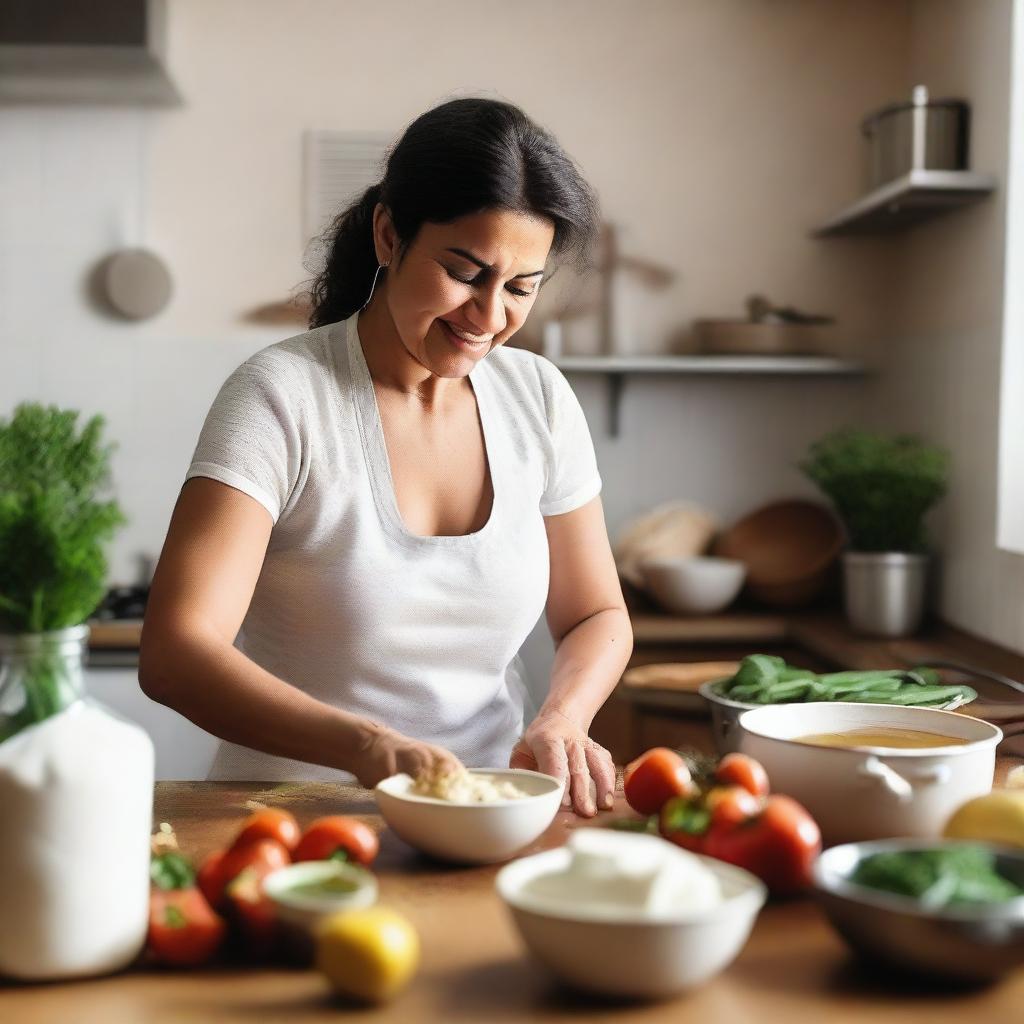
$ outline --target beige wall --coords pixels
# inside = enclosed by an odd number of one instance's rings
[[[687,341],[686,328],[694,316],[738,313],[744,296],[757,289],[780,301],[835,312],[842,321],[836,348],[869,354],[889,319],[891,246],[883,242],[813,242],[806,231],[861,190],[859,117],[902,90],[909,25],[909,2],[896,0],[524,0],[512,8],[502,0],[363,3],[352,0],[175,0],[169,6],[169,71],[185,97],[183,107],[164,111],[76,108],[0,108],[0,411],[30,397],[105,414],[118,449],[114,477],[131,522],[113,546],[113,579],[131,581],[137,552],[157,552],[204,414],[222,380],[246,355],[286,334],[284,329],[257,329],[241,320],[243,311],[284,295],[301,280],[301,141],[303,129],[397,129],[453,92],[497,94],[515,101],[556,132],[600,190],[608,216],[627,228],[626,249],[675,267],[678,279],[665,293],[629,295],[638,348],[656,350]],[[674,496],[701,501],[726,520],[776,496],[810,491],[794,465],[812,437],[861,415],[868,390],[862,381],[630,379],[625,390],[620,438],[607,437],[604,381],[574,379],[594,432],[613,532],[627,517]],[[92,265],[115,246],[142,244],[157,250],[170,265],[176,292],[165,314],[141,324],[112,321],[84,301],[84,282]],[[583,349],[594,341],[577,328],[571,340]]]
[[[842,247],[809,240],[807,230],[861,190],[861,153],[857,125],[864,112],[891,99],[903,80],[908,7],[897,0],[523,0],[512,7],[503,2],[358,3],[329,0],[176,0],[171,6],[168,61],[187,105],[160,118],[153,132],[146,200],[149,230],[177,270],[181,299],[163,321],[169,331],[237,331],[239,312],[282,295],[303,278],[300,247],[301,132],[307,128],[398,131],[421,111],[455,94],[480,93],[511,99],[553,130],[599,189],[608,217],[626,228],[625,248],[674,268],[679,274],[669,291],[626,296],[639,352],[689,344],[684,329],[693,316],[740,315],[744,296],[759,290],[780,301],[833,312],[841,319],[836,347],[862,351],[877,335],[886,299],[886,250],[873,241]],[[583,329],[570,340],[582,352],[595,341]]]
[[[942,563],[940,607],[945,617],[972,631],[1024,651],[1024,558],[996,548],[998,416],[1004,279],[1005,191],[1002,187],[990,200],[919,227],[897,242],[897,273],[891,335],[874,405],[880,423],[917,432],[948,447],[952,455],[951,492],[932,520]],[[995,174],[1003,185],[1007,176],[1011,22],[1012,0],[917,0],[912,7],[909,70],[911,80],[928,84],[933,96],[961,96],[971,101],[973,117],[972,167]]]

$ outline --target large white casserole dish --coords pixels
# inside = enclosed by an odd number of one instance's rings
[[[916,707],[830,702],[765,706],[740,715],[740,750],[763,763],[775,791],[790,795],[806,807],[819,824],[826,845],[892,837],[938,837],[951,814],[966,801],[992,790],[996,747],[1003,735],[999,727],[959,713]],[[965,745],[915,749],[825,747],[798,741],[803,736],[887,727],[920,731],[965,739]]]

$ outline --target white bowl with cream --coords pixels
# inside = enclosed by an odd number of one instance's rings
[[[590,829],[577,829],[566,846],[517,860],[497,873],[496,889],[508,908],[527,948],[546,968],[573,987],[604,995],[634,998],[664,998],[701,984],[726,967],[742,950],[767,895],[764,885],[749,872],[717,860],[681,851],[659,837]],[[606,844],[625,849],[604,857],[598,851]]]
[[[819,824],[825,845],[893,837],[938,837],[951,814],[966,801],[992,790],[996,747],[1003,735],[1000,729],[987,722],[958,713],[927,708],[871,704],[826,702],[764,706],[741,714],[739,749],[764,765],[774,791],[791,796],[806,807]],[[960,741],[958,745],[899,749],[882,746],[844,747],[821,746],[805,740],[811,736],[887,728],[927,733]]]
[[[401,839],[425,853],[444,860],[467,864],[498,863],[509,859],[544,833],[554,819],[561,804],[564,783],[552,776],[524,769],[471,769],[469,774],[500,782],[510,782],[527,795],[516,798],[464,803],[414,793],[412,777],[403,773],[382,780],[375,788],[375,797],[382,817]]]

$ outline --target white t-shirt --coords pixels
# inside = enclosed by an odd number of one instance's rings
[[[596,497],[601,486],[591,439],[580,405],[561,373],[548,360],[523,350],[500,348],[487,355],[469,374],[481,420],[494,495],[490,518],[478,532],[462,536],[417,536],[406,528],[398,510],[376,398],[353,317],[269,346],[242,364],[223,385],[207,417],[186,477],[207,476],[245,492],[266,507],[274,522],[263,567],[235,645],[263,668],[320,700],[451,750],[471,767],[504,766],[524,724],[528,692],[518,651],[544,609],[549,583],[549,556],[543,517],[569,512]],[[221,742],[209,778],[276,781],[344,778],[338,771]]]

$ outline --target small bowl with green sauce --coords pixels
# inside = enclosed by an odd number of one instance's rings
[[[287,948],[297,962],[308,963],[313,959],[315,930],[322,920],[337,912],[364,908],[376,903],[378,892],[377,880],[372,873],[356,865],[339,861],[328,860],[296,863],[273,872],[264,879],[264,892],[274,904],[285,935]]]

